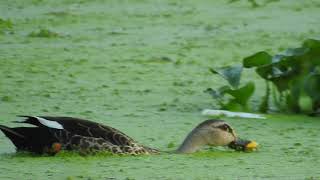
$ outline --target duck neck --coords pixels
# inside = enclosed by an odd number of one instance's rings
[[[190,132],[178,149],[176,151],[179,153],[191,153],[195,152],[200,149],[200,147],[206,144],[207,144],[205,140],[201,135],[199,132],[195,132],[193,131],[191,132]]]

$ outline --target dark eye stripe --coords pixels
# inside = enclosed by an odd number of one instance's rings
[[[224,124],[217,127],[223,130],[231,133],[232,132],[232,128],[228,125],[226,124]]]

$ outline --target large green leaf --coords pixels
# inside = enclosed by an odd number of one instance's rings
[[[241,104],[243,106],[247,106],[248,101],[249,99],[252,95],[255,89],[254,83],[253,82],[249,82],[244,86],[238,89],[228,89],[224,92],[234,97],[237,103]]]
[[[306,63],[310,63],[313,67],[315,65],[320,66],[320,40],[311,39],[307,39],[309,40],[304,41],[303,47],[308,48],[309,48],[309,52],[305,55],[304,59],[308,59],[309,60],[304,62]]]
[[[309,51],[309,48],[305,47],[302,47],[298,48],[291,48],[287,49],[284,53],[285,56],[301,56],[305,54]]]
[[[235,99],[233,99],[229,100],[226,104],[224,104],[221,106],[222,108],[223,109],[231,111],[247,111],[247,108],[242,106],[242,105],[238,103]]]
[[[269,79],[277,88],[278,91],[281,92],[288,90],[289,90],[289,89],[291,82],[293,79],[294,74],[292,73],[289,75],[281,75],[277,77],[273,77]]]
[[[214,69],[210,69],[211,72],[215,74],[218,74],[228,81],[230,85],[234,88],[237,88],[239,85],[242,71],[243,67],[241,65],[237,65],[235,66],[230,66]]]
[[[272,63],[272,56],[267,53],[268,52],[262,51],[260,52],[259,52],[255,54],[250,56],[243,59],[243,65],[245,68],[249,68],[254,67],[261,66]]]
[[[290,82],[300,76],[300,71],[303,71],[303,67],[301,63],[300,64],[301,59],[294,56],[278,55],[273,58],[273,63],[257,67],[256,72],[263,78],[269,81],[273,82],[273,83],[277,88],[280,92],[284,91],[289,89],[289,86]]]
[[[213,96],[213,98],[217,99],[222,109],[237,111],[248,111],[248,109],[247,104],[255,89],[254,83],[253,82],[249,82],[244,86],[240,88],[236,89],[233,89],[229,86],[223,86],[216,90],[214,90],[210,88],[205,91],[209,93]],[[225,98],[226,93],[227,94],[231,97],[229,98]]]
[[[205,92],[209,93],[212,97],[216,99],[220,99],[223,98],[224,95],[226,91],[230,89],[230,87],[228,86],[223,86],[215,90],[211,88],[208,88]]]
[[[308,39],[304,41],[303,46],[303,47],[313,49],[320,49],[320,40],[312,39]]]

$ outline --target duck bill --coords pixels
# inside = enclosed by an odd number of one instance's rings
[[[249,143],[245,145],[245,148],[249,150],[257,149],[258,145],[258,143],[254,141],[250,141]]]
[[[234,140],[236,141],[231,142],[228,146],[228,147],[237,151],[255,151],[257,149],[258,145],[258,143],[254,141],[238,139]]]

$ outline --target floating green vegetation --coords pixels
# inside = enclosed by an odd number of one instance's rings
[[[27,36],[32,37],[48,38],[51,38],[64,37],[60,34],[47,29],[41,29],[38,31],[34,31],[32,32]]]
[[[113,154],[112,153],[107,151],[91,152],[92,153],[84,152],[68,151],[62,151],[58,153],[54,156],[65,158],[74,157],[81,157],[92,156],[94,155],[96,157],[104,157],[113,156],[117,157],[115,156],[119,156],[121,155]]]
[[[0,101],[7,102],[12,102],[13,100],[14,99],[10,96],[4,96],[0,98],[2,100]]]
[[[248,108],[247,103],[254,91],[255,87],[251,81],[244,86],[239,88],[241,74],[243,68],[254,68],[258,75],[266,81],[266,90],[265,95],[260,103],[259,110],[261,112],[267,112],[270,108],[270,96],[272,95],[274,104],[278,110],[297,113],[317,114],[320,110],[320,69],[319,65],[320,51],[320,40],[309,39],[304,42],[302,46],[297,48],[288,49],[283,53],[272,56],[264,51],[259,52],[243,59],[243,64],[214,69],[210,69],[214,74],[218,74],[227,80],[229,84],[228,86],[224,86],[216,90],[208,89],[207,90],[214,98],[219,100],[219,103],[222,109],[233,110],[252,111],[252,108]],[[225,94],[231,95],[231,98],[226,99]]]
[[[110,152],[106,151],[93,152],[87,153],[89,152],[68,151],[61,151],[58,153],[54,155],[48,154],[37,154],[25,151],[20,151],[18,152],[8,156],[13,157],[19,158],[30,157],[35,157],[42,158],[46,157],[67,158],[76,158],[95,157],[113,157],[126,156],[130,156],[128,155],[122,155],[114,154]]]
[[[9,20],[5,20],[1,18],[0,19],[0,34],[3,34],[7,32],[12,32],[13,27],[13,23]]]
[[[250,7],[255,8],[268,5],[269,3],[281,1],[279,0],[266,0],[260,3],[259,4],[257,0],[247,0],[247,2],[252,6]],[[241,0],[230,0],[229,3],[234,3],[239,1]]]

